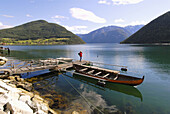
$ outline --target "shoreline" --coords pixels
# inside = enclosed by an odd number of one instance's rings
[[[36,91],[31,83],[25,80],[19,76],[15,75],[16,76],[0,77],[0,114],[16,114],[20,113],[25,114],[62,114],[60,113],[67,114],[87,114],[87,110],[84,110],[80,111],[76,109],[73,108],[69,110],[65,111],[64,111],[57,109],[52,109],[50,106],[51,101],[49,98],[49,100],[42,96],[41,95],[38,91]]]
[[[37,93],[32,91],[33,89],[32,84],[27,82],[23,79],[18,76],[9,76],[9,77],[4,79],[0,79],[0,113],[5,114],[9,113],[14,114],[20,113],[29,114],[35,114],[40,113],[49,114],[47,113],[54,114],[58,114],[54,110],[49,107],[48,101],[44,99]]]

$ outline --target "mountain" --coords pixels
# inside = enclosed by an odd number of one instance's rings
[[[128,26],[124,28],[123,27],[113,26],[103,27],[99,29],[93,31],[87,34],[76,34],[80,37],[87,43],[118,43],[124,40],[132,34],[138,30],[143,26],[141,25],[137,26]]]
[[[46,22],[48,21],[42,20],[36,20],[38,21],[34,21],[12,28],[0,30],[0,42],[7,45],[32,45],[43,44],[41,45],[47,44],[45,45],[52,44],[81,44],[85,43],[81,38],[71,32],[67,30],[63,27],[57,24],[51,23]]]
[[[152,43],[170,43],[170,11],[160,16],[153,20],[141,29],[131,36],[122,42],[120,43],[136,43],[140,44],[149,43],[147,44]]]
[[[134,26],[128,26],[124,27],[125,29],[131,33],[131,36],[133,34],[143,27],[145,25],[136,25]]]

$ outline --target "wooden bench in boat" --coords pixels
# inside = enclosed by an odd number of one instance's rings
[[[108,73],[101,78],[104,78],[110,75],[110,73]]]
[[[118,73],[115,78],[112,80],[117,80],[118,78]]]
[[[87,73],[87,74],[91,74],[96,70],[92,70],[88,72]]]
[[[83,69],[79,70],[82,72],[88,69],[89,68],[85,68]]]
[[[103,72],[99,72],[95,74],[93,75],[96,76],[102,73]]]

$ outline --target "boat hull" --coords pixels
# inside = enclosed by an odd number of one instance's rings
[[[114,70],[113,72],[110,70],[107,71],[107,69],[102,69],[98,68],[98,70],[96,67],[96,69],[92,67],[83,65],[79,65],[75,64],[73,66],[76,72],[75,72],[76,74],[91,78],[98,80],[100,80],[108,82],[123,84],[134,86],[138,85],[142,83],[144,79],[144,75],[143,78],[139,78],[130,76],[123,75],[119,73],[114,73]],[[82,68],[87,68],[91,70],[93,70],[91,69],[95,70],[99,72],[103,72],[102,71],[106,74],[106,73],[110,73],[112,78],[104,77],[100,76],[96,76],[93,74],[89,74],[85,71],[81,71]],[[115,79],[117,75],[118,79]]]

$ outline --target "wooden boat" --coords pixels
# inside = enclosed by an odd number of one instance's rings
[[[77,64],[73,64],[73,68],[74,68],[76,72],[75,73],[79,75],[85,76],[87,77],[96,79],[100,81],[107,82],[111,82],[116,83],[129,85],[134,86],[138,85],[142,83],[144,79],[144,76],[141,78],[134,77],[125,75],[124,74],[120,74],[120,72],[118,71],[106,69],[98,67],[92,66],[81,65]]]
[[[8,60],[8,59],[4,57],[0,57],[0,66],[4,65]]]

